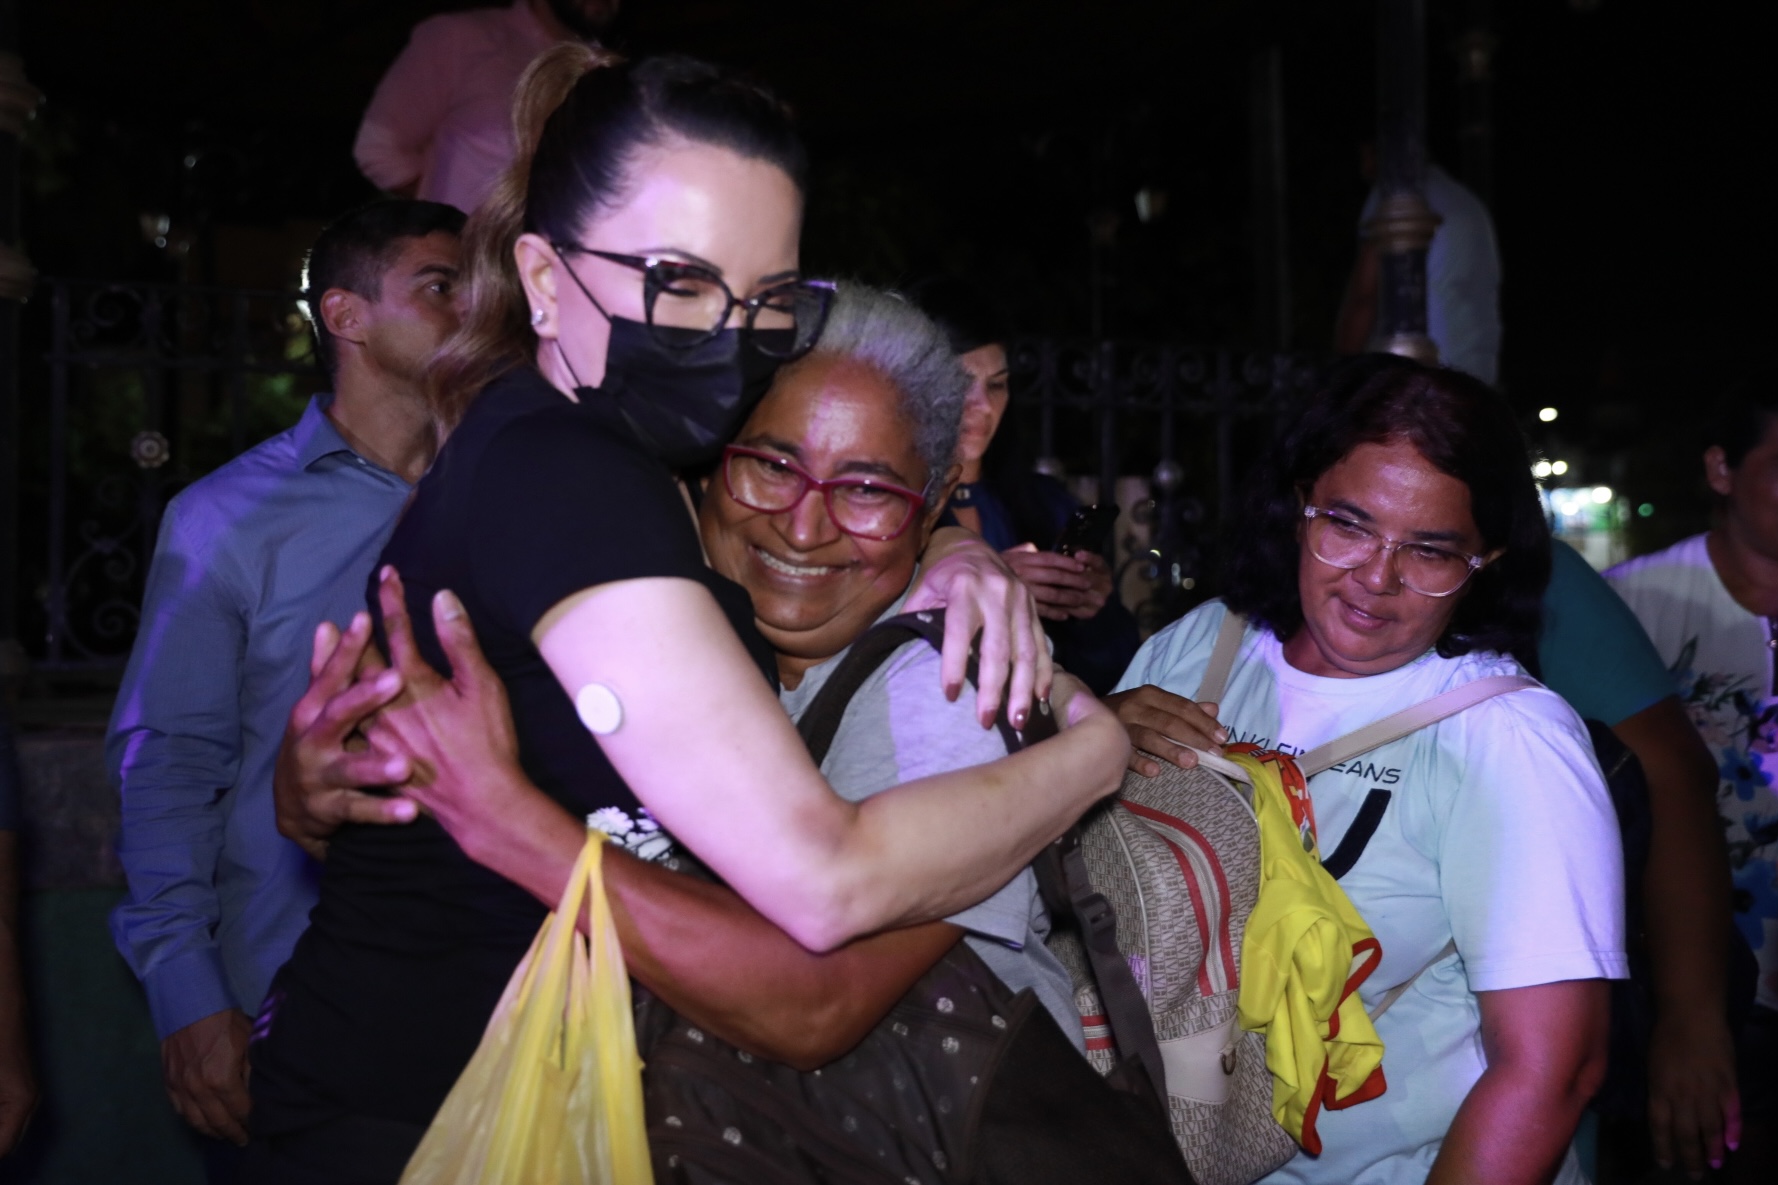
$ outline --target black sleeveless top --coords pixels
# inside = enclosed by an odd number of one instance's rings
[[[683,577],[709,589],[768,680],[776,681],[773,653],[757,631],[746,592],[704,566],[696,531],[672,476],[596,398],[574,404],[528,368],[489,385],[450,437],[382,554],[402,574],[419,647],[435,668],[447,669],[431,623],[430,599],[441,587],[456,591],[510,697],[524,769],[535,783],[576,817],[599,812],[637,853],[654,857],[666,843],[584,725],[529,636],[543,613],[577,591],[604,583],[642,577]],[[334,837],[310,925],[268,994],[252,1050],[253,1130],[259,1136],[277,1135],[346,1113],[427,1124],[471,1056],[502,991],[548,911],[528,893],[468,859],[439,824],[424,816],[406,826],[347,826]]]

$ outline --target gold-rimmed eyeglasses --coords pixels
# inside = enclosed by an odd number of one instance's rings
[[[1397,574],[1403,585],[1421,595],[1438,598],[1455,594],[1475,572],[1487,564],[1489,557],[1466,554],[1431,544],[1391,539],[1338,512],[1306,504],[1302,511],[1306,520],[1305,541],[1312,554],[1323,563],[1345,570],[1361,568],[1381,552],[1393,556]]]

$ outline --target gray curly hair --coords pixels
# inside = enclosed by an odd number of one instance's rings
[[[810,356],[840,357],[870,366],[884,376],[900,395],[902,412],[914,428],[916,449],[929,474],[923,492],[929,503],[942,487],[954,462],[962,412],[971,379],[951,351],[946,335],[933,320],[901,295],[846,281],[839,286],[826,323]]]

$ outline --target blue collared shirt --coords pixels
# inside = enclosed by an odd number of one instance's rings
[[[413,487],[353,452],[325,413],[331,397],[315,396],[296,426],[245,453],[180,493],[167,507],[147,582],[140,629],[106,735],[107,761],[122,797],[121,859],[130,889],[110,920],[117,947],[145,986],[154,1022],[161,1037],[229,1007],[255,1014],[277,968],[288,958],[314,904],[319,867],[275,829],[272,787],[274,765],[290,711],[307,686],[313,634],[322,620],[343,624],[365,604],[367,580]]]

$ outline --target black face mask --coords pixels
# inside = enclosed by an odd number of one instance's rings
[[[768,389],[780,363],[761,352],[750,339],[782,332],[788,340],[792,331],[752,331],[726,328],[708,340],[681,350],[670,343],[676,334],[691,342],[702,336],[699,330],[653,329],[640,322],[612,316],[604,380],[596,390],[582,387],[575,392],[584,401],[610,401],[650,453],[677,470],[714,461]]]

